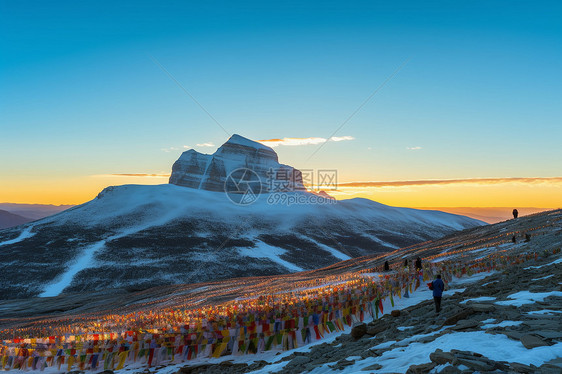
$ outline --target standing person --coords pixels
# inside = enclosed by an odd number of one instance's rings
[[[417,271],[418,269],[418,271],[422,269],[422,261],[420,257],[419,256],[416,260],[415,265]]]
[[[385,261],[384,266],[384,271],[386,272],[390,270],[389,268],[389,264],[388,261]]]
[[[409,259],[405,259],[404,263],[404,267],[407,268],[409,267],[408,260]]]
[[[514,219],[517,219],[518,217],[518,211],[517,209],[513,209],[513,212],[512,212]]]
[[[437,314],[440,312],[441,308],[441,303],[442,295],[444,288],[444,284],[441,278],[441,274],[437,274],[436,278],[432,283],[433,295]]]

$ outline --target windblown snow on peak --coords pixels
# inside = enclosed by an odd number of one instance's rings
[[[169,183],[180,186],[213,191],[224,191],[225,180],[232,172],[238,169],[249,169],[256,173],[264,187],[273,180],[278,180],[279,176],[287,177],[281,181],[288,184],[286,189],[293,190],[305,190],[302,181],[302,175],[300,171],[290,166],[279,163],[277,153],[269,147],[236,134],[234,134],[212,155],[200,153],[192,149],[183,153],[173,165]]]

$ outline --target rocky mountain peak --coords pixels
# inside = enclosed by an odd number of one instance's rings
[[[269,147],[234,133],[214,154],[203,154],[192,149],[182,153],[178,160],[173,164],[169,184],[211,191],[224,191],[225,180],[232,172],[238,169],[248,169],[254,172],[261,181],[263,186],[271,185],[273,181],[283,182],[287,190],[306,190],[302,183],[302,175],[300,171],[290,166],[279,163],[277,153]],[[262,188],[262,192],[268,192],[267,188]]]

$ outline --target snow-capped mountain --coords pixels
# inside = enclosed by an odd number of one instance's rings
[[[301,172],[288,165],[280,164],[276,152],[271,148],[250,140],[239,135],[235,134],[212,155],[200,153],[192,149],[184,152],[172,167],[172,172],[169,183],[181,186],[207,190],[224,192],[227,181],[227,177],[238,169],[248,169],[253,171],[252,175],[259,179],[261,185],[257,193],[267,193],[268,185],[275,180],[283,183],[283,189],[290,191],[298,190],[304,191]]]
[[[143,185],[128,185],[106,188],[92,201],[38,221],[0,232],[0,260],[5,268],[0,274],[0,298],[5,299],[40,295],[52,296],[65,292],[125,287],[131,289],[145,288],[162,284],[191,283],[245,276],[268,275],[314,269],[358,256],[387,251],[445,235],[454,231],[485,224],[471,218],[440,212],[391,207],[365,199],[335,201],[328,199],[318,202],[318,196],[304,190],[297,169],[277,163],[277,156],[272,149],[242,137],[235,135],[212,155],[203,155],[194,151],[186,151],[174,165],[170,184],[153,186]],[[251,204],[234,204],[231,195],[224,192],[225,182],[227,187],[230,171],[247,167],[262,183],[264,178],[270,178],[269,170],[283,168],[295,177],[284,193],[287,200],[271,200],[271,193],[257,191]],[[243,176],[233,186],[250,185],[256,181]],[[274,174],[274,180],[288,173]],[[288,200],[302,202],[297,204],[287,204]]]

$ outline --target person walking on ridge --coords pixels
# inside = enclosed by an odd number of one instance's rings
[[[444,284],[441,278],[441,274],[438,274],[432,284],[433,295],[436,309],[436,312],[438,315],[441,309],[441,303],[442,295],[444,288]]]
[[[514,219],[517,219],[518,217],[518,211],[517,209],[513,209],[513,212],[512,212]]]

